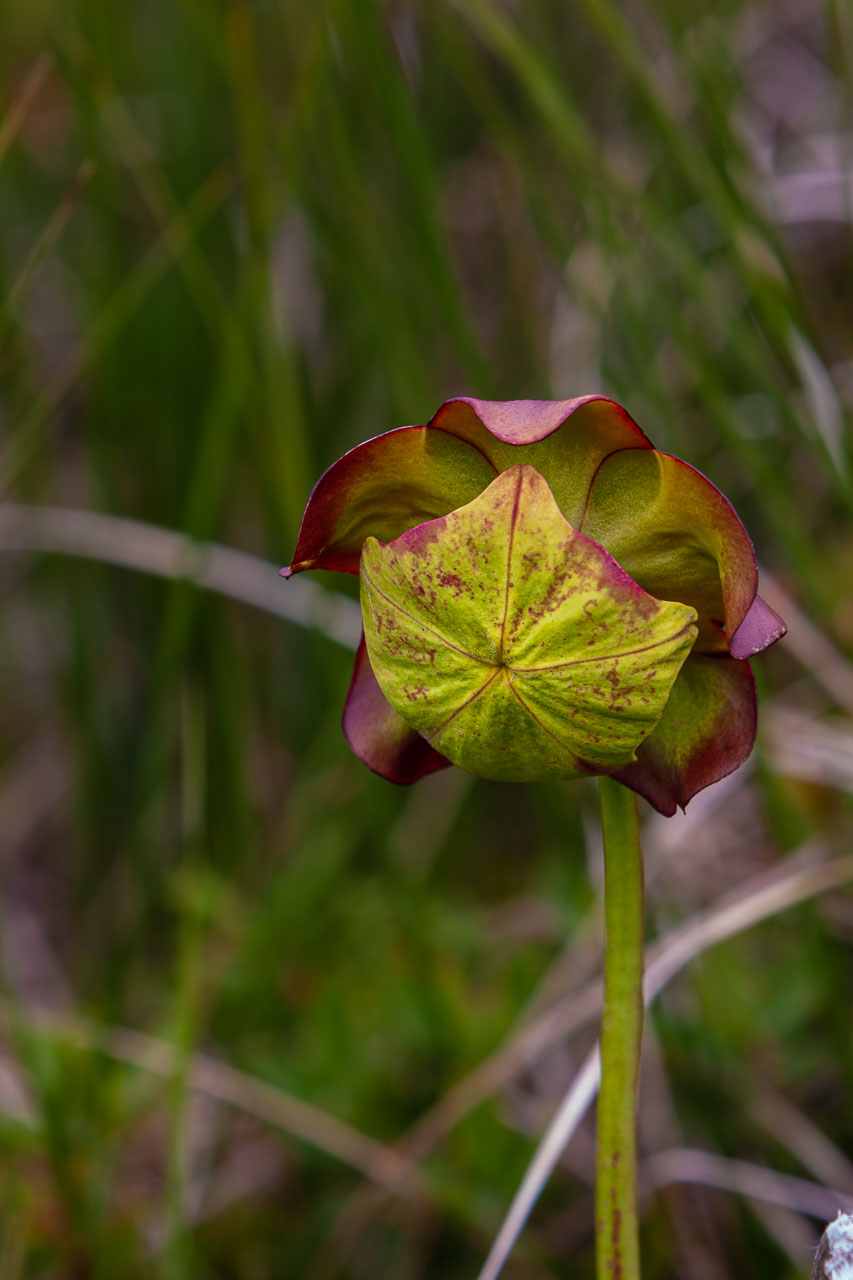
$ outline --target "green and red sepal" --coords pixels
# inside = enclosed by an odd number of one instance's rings
[[[370,440],[349,451],[321,476],[310,496],[301,524],[292,564],[281,572],[286,577],[309,568],[320,568],[357,574],[363,543],[369,535],[389,542],[407,529],[471,501],[494,477],[496,471],[478,449],[446,432],[421,425],[396,429]]]
[[[685,462],[659,451],[627,450],[605,459],[592,481],[581,530],[607,547],[627,572],[654,596],[690,603],[697,610],[700,632],[696,647],[698,652],[727,652],[729,639],[737,632],[755,598],[758,575],[753,545],[731,504],[705,476]]]

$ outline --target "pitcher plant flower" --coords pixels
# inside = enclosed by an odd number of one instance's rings
[[[688,464],[656,450],[622,406],[600,395],[559,402],[450,399],[427,425],[392,430],[353,449],[326,471],[312,492],[302,521],[293,562],[283,575],[318,567],[359,575],[364,631],[344,712],[343,729],[356,755],[383,777],[405,784],[452,763],[488,779],[524,781],[599,776],[604,862],[605,952],[596,1161],[596,1255],[598,1280],[641,1280],[637,1202],[636,1104],[643,1021],[643,874],[636,795],[667,815],[740,765],[752,749],[756,728],[756,694],[749,659],[784,635],[785,625],[757,594],[757,567],[752,544],[731,505],[708,479]],[[497,1275],[503,1258],[500,1233],[482,1275]]]
[[[487,778],[519,781],[609,774],[667,815],[744,762],[754,743],[757,716],[755,684],[748,660],[785,634],[785,625],[758,594],[754,547],[729,501],[691,465],[656,449],[623,407],[602,395],[565,400],[492,402],[462,396],[446,402],[427,425],[394,429],[352,449],[323,473],[308,500],[291,565],[282,576],[316,568],[360,575],[364,632],[342,718],[350,747],[373,771],[405,785],[452,763]]]

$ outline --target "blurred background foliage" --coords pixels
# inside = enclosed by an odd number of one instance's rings
[[[758,547],[771,597],[792,623],[790,639],[756,663],[764,696],[761,741],[751,764],[669,822],[648,814],[649,932],[654,937],[849,850],[853,757],[853,569],[848,428],[853,400],[853,13],[843,0],[629,0],[320,0],[32,1],[0,7],[0,888],[3,900],[0,1035],[0,1277],[417,1280],[474,1277],[542,1130],[592,1040],[600,944],[596,796],[586,785],[505,787],[447,772],[403,792],[370,775],[347,751],[338,724],[352,660],[340,643],[192,584],[192,556],[177,562],[178,581],[115,566],[118,526],[97,524],[86,559],[65,556],[70,508],[129,518],[136,561],[156,568],[156,525],[251,552],[269,562],[269,608],[287,608],[273,566],[288,560],[303,503],[319,471],[358,440],[407,422],[425,422],[447,396],[564,397],[604,390],[623,402],[655,442],[704,470],[734,500]],[[853,1195],[853,1041],[850,1006],[853,897],[840,886],[706,951],[669,985],[650,1016],[642,1092],[644,1244],[647,1280],[805,1276],[822,1220]],[[585,1120],[505,1273],[534,1280],[592,1275],[592,1129]],[[21,503],[58,508],[48,537],[29,543]]]

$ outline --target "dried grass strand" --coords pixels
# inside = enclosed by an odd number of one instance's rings
[[[182,580],[251,605],[304,628],[315,629],[337,644],[356,650],[362,628],[358,603],[302,578],[285,583],[278,575],[277,566],[251,554],[210,542],[199,542],[186,535],[132,519],[83,510],[55,507],[6,503],[0,504],[0,550],[10,552],[63,554],[95,560],[173,580]]]
[[[664,944],[657,947],[646,969],[644,995],[647,1005],[687,963],[717,943],[744,931],[759,922],[853,879],[853,856],[848,855],[817,866],[811,866],[772,880],[747,895],[723,905],[708,916],[688,923]],[[477,1280],[497,1280],[535,1204],[597,1091],[599,1075],[598,1046],[590,1052],[564,1096],[559,1108],[538,1145]],[[817,842],[811,842],[800,854],[819,846]]]

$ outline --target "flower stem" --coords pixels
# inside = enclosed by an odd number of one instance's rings
[[[604,775],[599,780],[605,868],[605,926],[604,1001],[601,1032],[601,1082],[597,1112],[596,1255],[598,1280],[640,1280],[636,1182],[637,1162],[636,1139],[637,1088],[643,1021],[642,975],[643,971],[644,907],[642,854],[640,849],[636,797],[630,790]]]

